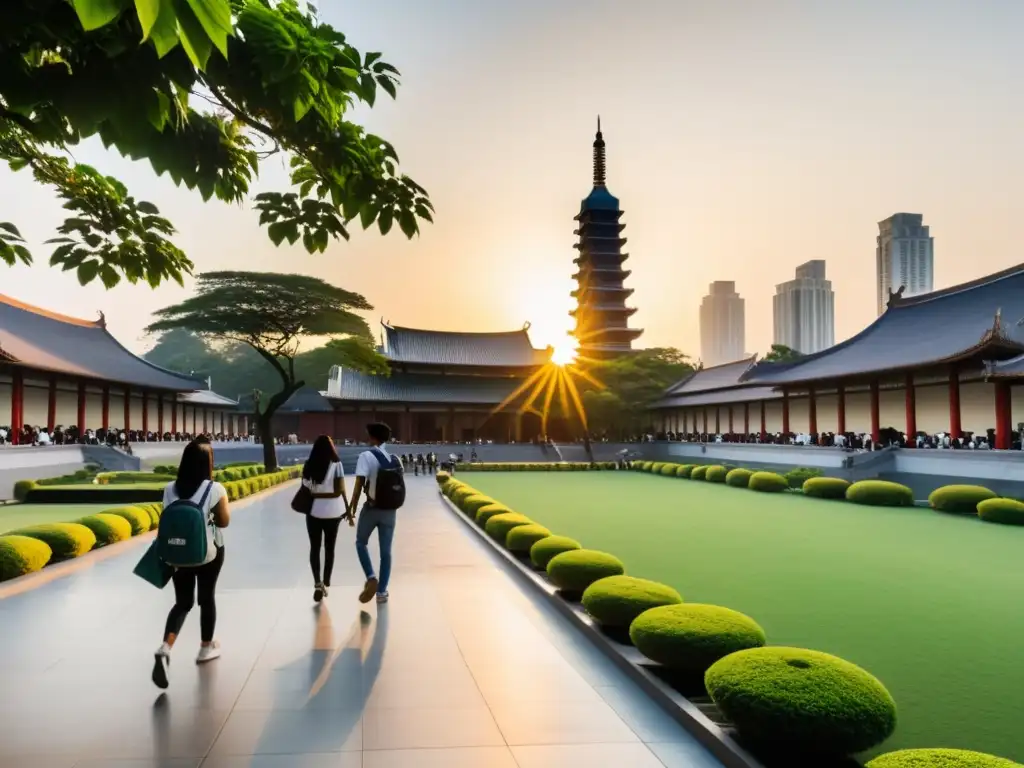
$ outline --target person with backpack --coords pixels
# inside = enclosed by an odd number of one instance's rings
[[[404,504],[406,491],[403,465],[400,457],[387,453],[386,444],[391,438],[391,428],[383,423],[371,423],[367,427],[370,450],[362,452],[357,460],[355,484],[350,517],[355,517],[357,503],[364,492],[367,498],[359,512],[356,534],[356,548],[359,561],[367,579],[359,598],[361,603],[367,603],[376,596],[377,602],[384,605],[389,599],[388,588],[392,565],[392,546],[396,523],[396,511]],[[379,579],[375,574],[367,546],[373,531],[377,530],[380,555],[380,570]]]
[[[302,482],[313,493],[313,505],[305,520],[310,546],[309,560],[314,579],[313,600],[318,603],[328,595],[334,563],[335,550],[338,532],[342,518],[348,518],[349,504],[345,488],[343,467],[332,440],[328,435],[320,435],[316,440],[303,467]],[[324,552],[323,575],[321,580],[321,546]]]
[[[163,562],[175,568],[172,578],[176,601],[170,611],[166,622],[163,642],[156,652],[152,676],[153,682],[162,690],[168,687],[167,673],[172,649],[186,617],[196,601],[200,607],[201,644],[195,663],[203,664],[221,656],[219,644],[213,639],[216,622],[215,588],[224,560],[224,545],[222,531],[231,522],[227,491],[221,484],[213,481],[214,459],[212,445],[204,438],[198,438],[185,445],[175,480],[168,484],[164,491],[163,506],[156,541],[157,554]]]

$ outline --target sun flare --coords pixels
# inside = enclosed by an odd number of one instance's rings
[[[563,366],[571,364],[576,361],[578,345],[575,339],[569,337],[551,346],[553,350],[551,360],[556,365]]]

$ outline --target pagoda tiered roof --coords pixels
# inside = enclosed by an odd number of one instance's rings
[[[517,331],[503,332],[453,332],[413,329],[383,324],[385,342],[383,352],[391,362],[441,366],[458,366],[516,368],[540,366],[549,361],[552,353],[551,349],[537,349],[532,346],[528,334],[528,325]]]

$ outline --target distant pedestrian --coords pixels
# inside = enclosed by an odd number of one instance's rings
[[[314,498],[312,509],[306,517],[306,526],[310,544],[309,559],[314,581],[314,601],[319,602],[328,595],[333,569],[337,536],[342,518],[347,516],[349,504],[346,492],[343,467],[332,440],[328,435],[320,435],[316,440],[303,467],[302,482],[312,491]],[[321,577],[321,547],[324,552],[323,572]]]

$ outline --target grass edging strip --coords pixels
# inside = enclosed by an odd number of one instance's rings
[[[579,630],[671,717],[678,723],[727,768],[764,768],[760,763],[690,701],[630,659],[629,649],[615,645],[579,607],[574,606],[560,597],[553,586],[543,579],[539,573],[530,569],[468,518],[449,498],[439,492],[442,503],[491,551],[563,615],[575,624]]]

